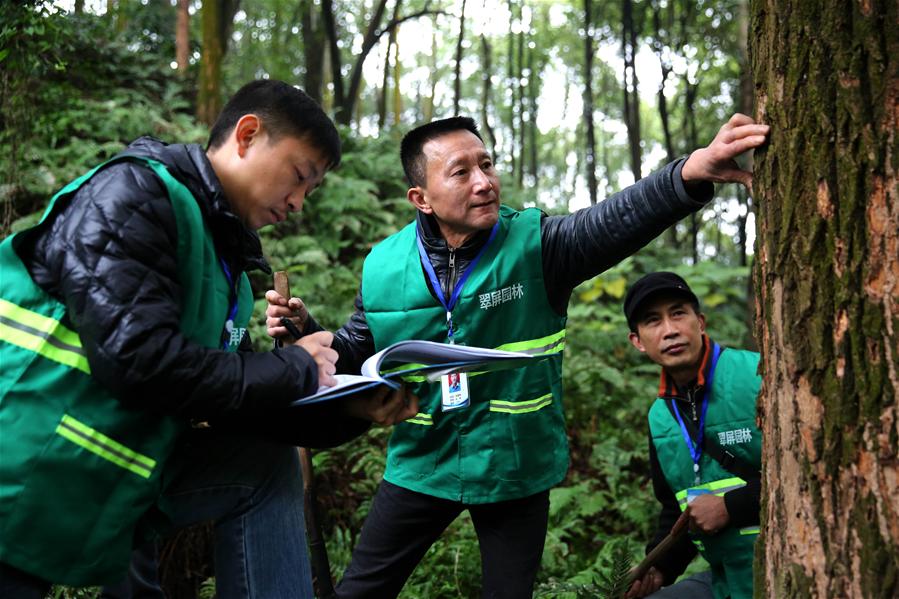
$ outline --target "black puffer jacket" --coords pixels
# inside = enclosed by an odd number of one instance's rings
[[[177,273],[177,234],[174,214],[163,183],[147,168],[137,163],[116,163],[99,172],[76,193],[69,206],[56,217],[30,233],[18,251],[36,284],[65,304],[72,324],[80,335],[94,377],[129,406],[188,419],[264,420],[264,413],[317,389],[317,367],[307,352],[295,345],[265,353],[214,351],[188,341],[179,330],[180,288]],[[167,145],[150,138],[140,138],[123,154],[153,158],[163,163],[193,194],[212,233],[216,249],[236,273],[256,268],[270,272],[262,254],[259,238],[231,212],[218,180],[200,145]],[[363,423],[328,418],[326,407],[295,411],[273,420],[292,423],[291,440],[315,445],[337,443],[365,428]]]
[[[541,222],[542,262],[546,292],[551,306],[561,315],[566,315],[569,297],[576,286],[611,267],[643,247],[676,222],[705,205],[713,195],[713,184],[706,182],[686,190],[681,175],[684,158],[671,163],[633,185],[595,205],[565,216],[545,216]],[[418,212],[417,221],[423,242],[446,297],[450,296],[449,283],[457,279],[489,237],[489,231],[483,231],[452,251],[455,255],[455,272],[449,272],[450,251],[433,218]],[[335,333],[334,347],[340,355],[338,372],[358,372],[362,362],[375,351],[373,338],[366,322],[361,290],[355,301],[355,312],[344,326]]]

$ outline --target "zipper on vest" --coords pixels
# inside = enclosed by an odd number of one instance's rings
[[[687,397],[691,406],[692,418],[695,424],[697,420],[696,402],[695,399],[694,389],[687,389]]]
[[[452,295],[454,289],[456,278],[456,274],[455,253],[456,249],[448,246],[449,254],[447,285],[447,288],[445,293],[445,297],[450,298]]]

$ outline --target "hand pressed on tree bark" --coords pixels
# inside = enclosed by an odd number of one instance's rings
[[[740,183],[752,191],[752,172],[741,169],[734,159],[745,152],[760,146],[765,142],[770,129],[768,125],[758,124],[749,116],[736,113],[720,129],[710,144],[693,152],[684,164],[682,171],[682,178],[685,183],[704,181],[719,183]]]

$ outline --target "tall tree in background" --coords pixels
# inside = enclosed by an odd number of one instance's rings
[[[635,181],[641,179],[642,163],[641,138],[640,125],[638,83],[635,61],[637,49],[637,35],[634,20],[632,0],[622,0],[622,49],[624,69],[623,78],[624,118],[627,129],[630,150],[631,168]]]
[[[513,85],[516,91],[517,132],[519,137],[517,145],[518,152],[516,178],[518,186],[522,186],[525,167],[525,121],[526,85],[524,49],[527,36],[525,29],[525,22],[523,18],[523,5],[527,0],[519,0],[517,4],[517,19],[519,23],[519,29],[517,35],[516,54],[517,52],[516,63],[518,68],[517,77]]]
[[[211,126],[222,108],[221,77],[222,62],[227,51],[229,38],[231,34],[234,16],[239,8],[240,0],[204,0],[201,11],[202,35],[202,48],[197,103],[197,119]]]
[[[314,0],[300,0],[298,7],[300,14],[300,22],[303,39],[304,74],[304,91],[320,105],[323,101],[324,71],[325,59],[325,32],[322,22],[322,18]]]
[[[515,55],[514,12],[515,1],[508,0],[507,4],[509,13],[509,26],[507,34],[507,69],[508,121],[509,136],[506,146],[506,153],[510,166],[510,174],[514,176],[517,171],[516,148],[516,97],[517,85],[515,85],[516,75],[520,76],[520,72],[516,72]]]
[[[461,85],[461,64],[463,56],[463,52],[465,29],[465,14],[466,0],[462,0],[459,22],[458,34],[456,44],[454,76],[453,116],[460,113]]]
[[[585,178],[591,205],[597,203],[596,151],[594,112],[593,79],[594,36],[593,29],[593,5],[592,0],[584,0],[584,45],[585,49],[584,62],[584,118],[586,130],[585,151]]]
[[[176,29],[176,60],[178,73],[182,76],[186,74],[189,64],[189,8],[190,0],[178,0],[177,8]]]
[[[492,49],[485,35],[482,33],[480,37],[482,68],[481,118],[481,123],[489,142],[488,149],[491,155],[495,157],[496,149],[496,136],[489,117],[489,109],[492,96],[492,87],[491,83],[492,71]]]
[[[343,70],[344,64],[339,44],[340,34],[335,14],[333,0],[321,0],[322,15],[329,46],[335,111],[335,122],[348,126],[352,121],[354,112],[363,83],[363,65],[370,52],[382,36],[405,21],[427,15],[441,13],[428,9],[429,3],[425,3],[424,8],[405,16],[398,16],[389,20],[386,24],[382,25],[388,0],[378,0],[368,16],[367,22],[364,18],[356,19],[366,26],[361,41],[361,49],[355,56],[355,60],[351,67],[348,85],[344,88]]]
[[[757,556],[756,585],[760,596],[784,598],[891,598],[899,596],[899,322],[899,29],[899,8],[894,0],[828,3],[806,0],[755,0],[752,5],[751,47],[759,117],[771,126],[770,148],[756,159],[755,194],[759,204],[757,276],[759,319],[758,332],[764,364],[764,390],[760,400],[764,445],[763,531]]]
[[[397,43],[398,27],[394,27],[389,32],[387,46],[384,53],[384,62],[381,89],[378,100],[378,130],[382,131],[386,124],[386,119],[388,111],[388,100],[391,69],[391,51]],[[394,22],[398,19],[402,4],[402,0],[396,0],[393,9],[393,18]],[[395,59],[393,72],[397,73],[399,69],[399,61]]]

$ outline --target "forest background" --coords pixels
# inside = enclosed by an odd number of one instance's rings
[[[340,125],[345,155],[341,166],[289,222],[260,232],[271,267],[290,272],[292,288],[322,324],[336,329],[350,314],[363,259],[372,246],[413,218],[398,158],[399,138],[414,124],[459,113],[476,118],[501,172],[504,202],[515,207],[535,206],[555,215],[597,202],[667,162],[707,142],[734,111],[753,113],[746,63],[747,8],[743,0],[502,1],[498,0],[107,0],[103,2],[21,2],[4,5],[0,25],[0,229],[3,236],[35,222],[53,192],[143,134],[170,141],[205,143],[209,123],[227,96],[253,77],[279,78],[302,87],[319,100]],[[708,315],[711,335],[725,345],[754,348],[748,275],[754,235],[751,200],[740,188],[723,186],[706,210],[672,228],[638,254],[577,289],[570,304],[564,378],[565,404],[572,463],[565,483],[552,490],[550,521],[536,595],[551,597],[595,596],[617,546],[639,559],[654,526],[656,506],[648,476],[646,411],[655,395],[657,369],[630,347],[620,305],[627,285],[653,269],[675,270],[691,283]],[[315,453],[316,483],[333,576],[340,578],[383,470],[388,430],[378,429],[337,449]],[[430,551],[405,588],[402,597],[478,597],[480,560],[472,526],[463,514]],[[174,597],[211,593],[203,534],[193,533],[166,547],[163,575]],[[252,331],[258,349],[267,349],[260,298]],[[259,272],[250,276],[258,299],[273,283]],[[93,596],[93,592],[56,588],[57,596]]]

